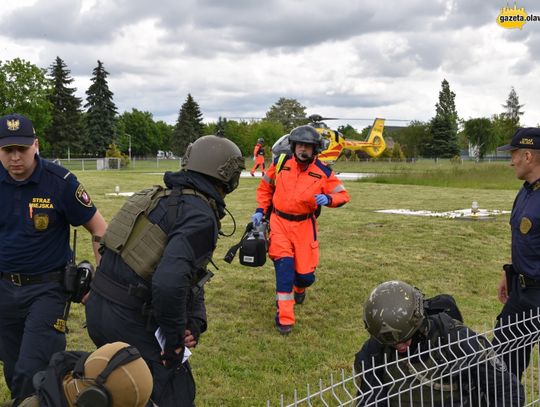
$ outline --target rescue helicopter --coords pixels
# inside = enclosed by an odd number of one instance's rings
[[[365,141],[354,140],[346,139],[341,132],[329,128],[324,122],[324,120],[335,120],[338,118],[326,118],[314,113],[308,117],[310,124],[323,136],[323,150],[318,156],[319,160],[330,164],[336,161],[344,150],[362,151],[374,158],[380,156],[386,148],[386,143],[383,137],[383,132],[385,119],[381,118],[376,118]],[[274,159],[281,154],[290,152],[288,133],[278,139],[272,147],[272,154]]]

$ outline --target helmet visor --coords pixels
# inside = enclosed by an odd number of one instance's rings
[[[382,332],[378,334],[375,338],[380,342],[385,345],[394,345],[398,343],[402,343],[408,341],[414,334],[416,330],[413,328],[406,333],[404,333],[397,331],[392,331]]]

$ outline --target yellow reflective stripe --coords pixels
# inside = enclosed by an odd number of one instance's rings
[[[330,193],[337,193],[343,191],[345,191],[346,190],[344,186],[343,185],[339,185],[334,188],[334,190]]]
[[[283,154],[285,153],[281,154],[280,154],[279,158],[275,167],[276,167],[276,173],[279,173],[281,170],[284,163],[284,161],[287,156],[287,154]]]
[[[265,174],[264,176],[263,174],[262,180],[272,185],[274,185],[275,181],[274,180],[270,178]]]
[[[277,301],[284,300],[294,300],[294,293],[292,292],[290,293],[277,293],[276,295],[276,299]]]

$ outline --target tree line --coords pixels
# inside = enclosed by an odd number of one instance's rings
[[[482,159],[487,154],[494,152],[497,146],[507,143],[520,125],[520,118],[524,113],[522,109],[524,105],[520,104],[518,95],[512,86],[502,112],[488,117],[470,118],[466,120],[459,118],[455,105],[455,93],[450,90],[450,86],[447,80],[443,80],[438,102],[435,107],[435,115],[429,122],[412,121],[408,126],[398,129],[391,134],[393,140],[398,143],[398,147],[406,158],[426,157],[437,158],[450,158],[458,156],[461,150],[469,149],[470,153],[477,159]]]
[[[154,120],[152,113],[135,109],[119,114],[107,80],[109,74],[100,60],[92,71],[91,82],[84,101],[75,95],[77,90],[72,84],[74,80],[65,62],[58,56],[46,70],[19,58],[0,63],[0,114],[21,113],[32,119],[40,141],[40,150],[43,155],[52,158],[78,157],[127,156],[155,156],[158,150],[171,151],[178,156],[182,156],[189,143],[206,134],[219,134],[234,141],[246,156],[251,155],[253,146],[261,136],[269,145],[298,125],[307,124],[306,109],[298,100],[282,97],[267,111],[265,117],[257,120],[219,118],[217,122],[205,123],[199,105],[190,93],[180,107],[176,123],[172,126],[160,120]],[[464,121],[458,117],[455,105],[455,95],[447,81],[443,79],[434,117],[428,122],[413,121],[406,127],[394,129],[391,134],[395,146],[384,155],[402,158],[431,157],[454,157],[468,145],[472,146],[475,154],[480,158],[508,140],[519,125],[519,120],[523,112],[516,91],[512,88],[502,112],[489,118],[472,118]],[[358,132],[349,125],[337,128],[348,138],[361,139],[367,135],[369,126]]]

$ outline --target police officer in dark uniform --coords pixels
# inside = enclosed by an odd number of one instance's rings
[[[4,376],[13,398],[21,399],[32,392],[32,376],[46,366],[52,354],[65,349],[66,314],[64,315],[68,296],[61,282],[64,268],[72,256],[70,248],[70,225],[76,226],[83,225],[92,235],[101,236],[106,228],[106,223],[92,202],[89,195],[73,174],[59,166],[43,160],[38,153],[39,144],[31,121],[22,115],[12,114],[0,117],[0,240],[0,358],[3,362]],[[99,255],[95,244],[96,262]]]
[[[195,398],[195,385],[189,364],[183,357],[189,348],[195,346],[207,326],[203,284],[209,275],[206,269],[215,248],[225,207],[224,197],[237,188],[241,171],[245,168],[244,160],[238,147],[228,139],[212,135],[200,138],[189,146],[183,161],[183,171],[167,172],[164,177],[165,185],[171,189],[170,194],[158,200],[153,210],[147,204],[137,211],[133,210],[149,192],[142,191],[129,199],[112,220],[103,239],[102,261],[97,271],[86,307],[88,331],[95,344],[99,346],[107,342],[124,341],[136,346],[150,367],[154,381],[152,400],[161,407],[176,406],[192,406]],[[133,212],[141,212],[141,216],[133,217]],[[155,260],[149,258],[159,253]],[[156,337],[162,337],[162,345]]]
[[[356,355],[354,364],[359,391],[357,395],[358,406],[453,406],[523,406],[524,392],[515,375],[511,374],[492,348],[488,340],[472,331],[444,312],[429,315],[424,307],[424,297],[418,289],[402,281],[388,281],[377,286],[371,293],[364,306],[364,323],[371,336]]]
[[[538,331],[539,326],[531,326],[530,315],[537,315],[540,304],[540,128],[520,128],[514,134],[509,144],[498,148],[497,151],[511,151],[511,162],[517,178],[525,182],[515,198],[510,219],[512,241],[511,246],[512,265],[506,265],[498,290],[499,299],[504,305],[497,319],[494,343],[500,345],[499,352],[513,372],[520,378],[529,363],[532,346],[523,346],[515,338],[521,338],[524,334]]]

